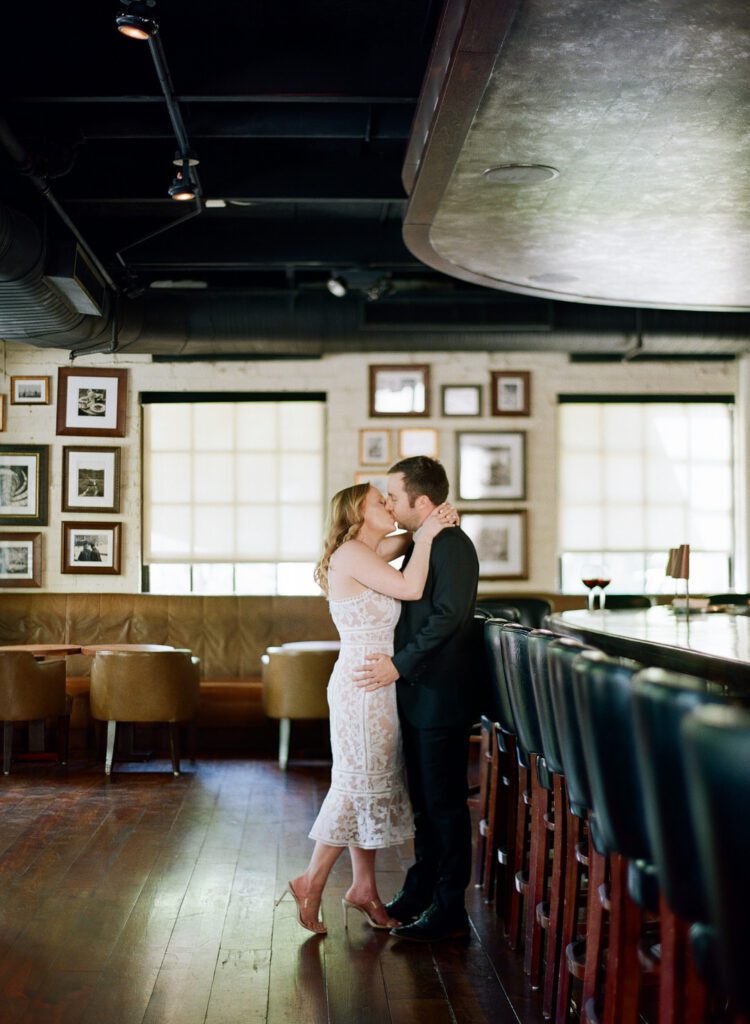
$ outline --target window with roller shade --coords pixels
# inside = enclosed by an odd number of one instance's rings
[[[730,396],[700,400],[688,397],[630,398],[613,396],[601,401],[588,396],[560,396],[558,443],[558,537],[561,590],[566,593],[585,593],[582,579],[588,564],[605,564],[612,581],[607,592],[656,594],[676,589],[674,582],[664,580],[668,549],[687,542],[691,547],[690,590],[695,593],[719,592],[732,587],[733,537],[733,408]]]
[[[324,512],[324,465],[325,403],[323,395],[185,395],[143,394],[143,542],[144,590],[166,593],[318,594],[312,575],[321,547]]]

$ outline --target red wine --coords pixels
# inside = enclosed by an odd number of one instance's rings
[[[604,579],[600,578],[595,581],[595,585],[596,585],[603,589],[611,582],[611,578]]]
[[[591,589],[599,585],[599,580],[595,578],[587,578],[582,580],[582,582],[587,588]]]

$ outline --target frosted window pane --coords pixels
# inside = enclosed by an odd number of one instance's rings
[[[646,522],[645,548],[661,548],[666,551],[682,542],[680,538],[687,536],[687,524],[684,506],[675,505],[651,506],[645,510]]]
[[[191,590],[190,564],[166,564],[154,564],[149,567],[149,589],[150,593],[173,594],[189,594]]]
[[[146,405],[146,418],[151,451],[183,451],[190,450],[192,442],[192,428],[191,405],[165,404],[163,405]]]
[[[643,525],[643,510],[641,506],[634,507],[612,507],[608,508],[605,519],[604,532],[604,548],[609,549],[642,549],[645,545],[645,539]]]
[[[237,506],[237,558],[277,560],[279,556],[278,547],[278,514],[276,506]]]
[[[730,417],[727,410],[708,405],[697,407],[691,410],[691,427],[690,432],[691,452],[693,459],[712,461],[726,461],[731,448],[730,425]]]
[[[196,454],[194,458],[194,479],[193,483],[194,499],[197,503],[232,503],[234,499],[234,461],[232,455],[218,454],[208,455]]]
[[[280,448],[285,451],[318,451],[320,447],[319,440],[323,431],[323,407],[321,403],[301,403],[281,403],[279,412],[280,422]]]
[[[234,585],[232,564],[223,563],[215,564],[196,564],[193,568],[193,592],[201,594],[233,594]]]
[[[319,557],[322,544],[322,525],[319,505],[300,506],[282,507],[280,521],[280,558],[287,560],[315,560]]]
[[[589,549],[593,546],[600,546],[603,542],[601,509],[588,506],[576,506],[570,505],[562,510],[560,529],[560,543],[565,548]]]
[[[178,555],[187,556],[191,554],[191,537],[192,511],[190,507],[175,505],[154,505],[151,509],[149,526],[150,544],[149,556],[153,558],[158,556],[165,557]]]
[[[171,454],[152,454],[149,459],[150,499],[153,503],[171,502],[190,502],[192,495],[191,481],[192,473],[191,458],[189,454]]]
[[[237,449],[243,451],[268,451],[275,450],[278,446],[277,414],[275,403],[255,402],[239,403],[236,409],[237,439]]]
[[[194,424],[194,450],[199,451],[228,451],[234,448],[234,424],[233,405],[228,403],[198,403],[193,406]]]
[[[642,502],[643,498],[642,474],[642,463],[639,456],[616,455],[612,454],[606,459],[605,468],[605,501],[621,504],[633,504]]]
[[[280,497],[282,501],[293,502],[303,501],[307,503],[320,501],[322,497],[322,459],[320,455],[305,454],[303,455],[282,455],[279,460],[280,464]]]
[[[218,558],[234,558],[234,525],[235,511],[233,506],[221,505],[201,505],[194,507],[193,540],[194,557],[199,558],[213,557]]]
[[[320,595],[321,591],[313,577],[314,562],[298,562],[296,563],[281,563],[278,567],[278,593],[282,595],[287,594],[295,594]]]
[[[597,450],[600,446],[601,418],[598,406],[585,404],[563,404],[560,408],[561,413],[560,420],[561,441],[565,449],[571,451],[586,451]]]
[[[655,457],[648,461],[646,468],[646,492],[648,500],[655,503],[669,503],[686,500],[688,492],[688,480],[687,463],[670,462],[659,457]]]
[[[602,460],[600,456],[595,454],[563,454],[560,464],[559,477],[560,494],[566,503],[579,504],[586,502],[600,503],[602,499]]]
[[[729,590],[729,567],[728,560],[725,554],[717,554],[697,553],[693,555],[691,551],[690,570],[690,588],[693,593],[717,593]]]
[[[277,593],[276,587],[277,567],[275,563],[258,563],[246,564],[240,563],[235,566],[235,592],[239,594],[267,595]]]
[[[278,476],[277,457],[272,454],[243,454],[236,457],[237,470],[236,495],[238,503],[267,503],[275,501],[278,495]]]
[[[686,459],[688,452],[688,431],[685,419],[685,407],[681,405],[656,405],[644,405],[645,434],[648,451],[661,454],[670,459]]]
[[[693,547],[711,550],[731,550],[731,523],[727,516],[720,513],[702,512],[693,512],[689,515],[688,526],[688,536]]]
[[[725,468],[715,467],[696,466],[693,471],[691,482],[691,504],[693,509],[723,511],[730,511],[732,504],[732,496],[730,487],[731,481]]]
[[[603,406],[603,431],[604,443],[609,451],[625,451],[634,452],[641,450],[643,439],[643,418],[641,406],[633,404],[616,404]]]

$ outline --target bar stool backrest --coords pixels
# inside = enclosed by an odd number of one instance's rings
[[[495,720],[499,726],[501,731],[509,735],[516,736],[516,728],[511,705],[502,652],[501,637],[503,627],[507,624],[507,620],[494,618],[485,621],[483,626],[485,645],[487,653],[489,674],[495,691]]]
[[[681,725],[693,709],[707,703],[726,703],[726,699],[709,691],[705,680],[656,668],[647,668],[633,677],[633,705],[636,735],[636,748],[643,784],[647,826],[653,858],[658,871],[660,887],[672,912],[689,921],[707,921],[709,916],[705,888],[699,862],[696,835],[692,824]]]
[[[542,747],[547,768],[557,774],[564,774],[560,740],[552,701],[548,652],[549,645],[560,637],[547,629],[536,629],[528,633],[528,647],[531,682],[538,713]]]
[[[542,746],[538,715],[531,682],[528,648],[528,636],[530,629],[516,623],[508,623],[503,626],[501,633],[501,644],[511,706],[516,727],[518,760],[520,764],[528,769],[531,765],[531,754],[542,754]]]
[[[646,825],[642,783],[636,749],[632,679],[640,667],[635,662],[612,658],[598,651],[588,651],[580,654],[573,664],[573,687],[589,778],[598,838],[604,845],[603,853],[618,853],[630,859],[650,860],[650,846]]]
[[[479,605],[490,612],[493,617],[505,617],[513,621],[518,621],[529,628],[539,628],[543,626],[546,618],[553,610],[552,602],[543,598],[509,595],[496,598],[479,599]]]
[[[736,1009],[747,1013],[750,1009],[750,971],[748,967],[748,909],[750,902],[750,813],[750,712],[739,708],[709,705],[693,709],[682,725],[691,808],[711,916],[717,935],[718,967],[726,993],[736,1002]]]
[[[550,694],[557,730],[560,737],[560,749],[571,811],[581,817],[585,817],[592,806],[590,786],[573,692],[572,667],[575,660],[588,647],[571,638],[563,637],[550,643],[547,650],[550,670]]]

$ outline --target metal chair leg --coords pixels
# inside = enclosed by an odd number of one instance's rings
[[[111,773],[115,747],[117,721],[111,720],[107,724],[107,737],[105,761],[105,774],[110,775]]]
[[[290,718],[281,718],[279,724],[279,766],[280,770],[285,771],[287,767],[289,751],[290,735]]]

